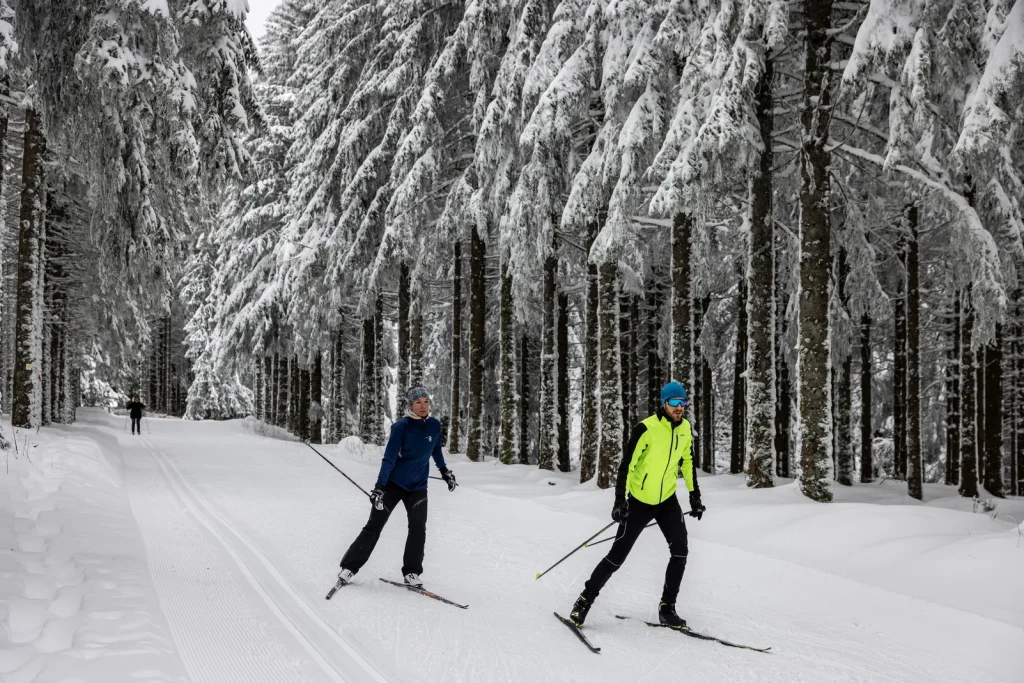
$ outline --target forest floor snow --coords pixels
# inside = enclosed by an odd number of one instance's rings
[[[607,523],[613,495],[566,474],[447,456],[461,484],[454,494],[432,480],[424,579],[428,588],[471,607],[463,611],[381,583],[376,577],[399,579],[405,532],[404,512],[397,511],[356,582],[325,602],[342,554],[365,522],[369,509],[365,497],[303,444],[259,437],[236,421],[209,424],[150,418],[151,433],[133,437],[123,431],[123,418],[84,409],[76,426],[47,428],[28,436],[30,458],[9,456],[10,473],[0,477],[0,679],[3,683],[181,681],[218,683],[316,681],[508,681],[1024,681],[1024,545],[1020,541],[1024,499],[997,500],[993,512],[977,512],[950,487],[926,485],[924,502],[909,499],[898,481],[834,489],[836,502],[826,506],[807,501],[791,481],[767,490],[748,490],[736,476],[699,476],[707,513],[700,522],[687,518],[691,553],[677,608],[695,630],[772,650],[771,655],[739,650],[614,618],[618,614],[654,619],[668,552],[658,530],[648,529],[595,604],[584,630],[603,653],[588,652],[550,612],[567,613],[582,584],[609,546],[583,549],[538,581],[533,577]],[[317,449],[368,490],[376,475],[382,449],[351,440]]]

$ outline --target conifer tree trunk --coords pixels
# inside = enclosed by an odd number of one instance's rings
[[[974,313],[970,286],[964,293],[963,306],[964,310],[961,338],[961,374],[960,378],[961,398],[961,448],[960,452],[961,472],[959,492],[961,496],[971,498],[978,494],[977,481],[976,428],[977,411],[975,403],[976,373],[974,365],[975,354],[971,347],[973,331]]]
[[[298,434],[303,441],[310,441],[310,421],[311,379],[309,368],[300,368],[298,373],[299,379],[298,418],[297,419],[299,430]]]
[[[558,417],[557,440],[557,447],[558,469],[562,472],[568,472],[570,468],[569,437],[569,367],[568,332],[568,294],[559,291],[558,298],[557,345],[557,413]]]
[[[51,268],[49,255],[47,230],[50,217],[51,200],[47,197],[47,208],[40,233],[40,266],[38,270],[38,282],[36,288],[38,309],[41,314],[38,326],[40,335],[40,361],[36,372],[40,386],[41,424],[45,426],[51,423],[50,371],[52,364],[50,342],[52,323],[50,303],[52,292]]]
[[[772,212],[773,172],[772,135],[774,130],[772,85],[774,73],[772,60],[766,57],[764,71],[756,89],[756,113],[763,146],[750,190],[750,227],[746,278],[741,284],[740,321],[742,332],[743,357],[742,368],[745,378],[737,373],[737,389],[741,392],[742,426],[739,460],[733,456],[732,473],[743,471],[743,458],[749,454],[747,484],[757,488],[774,486],[773,471],[776,454],[775,423],[777,419],[775,374],[776,370],[774,224]]]
[[[630,311],[630,335],[629,342],[631,351],[628,355],[630,368],[629,375],[630,379],[629,390],[629,420],[626,424],[627,430],[631,430],[633,425],[640,421],[638,400],[640,385],[640,347],[640,338],[641,340],[639,317],[640,297],[634,294],[631,298]]]
[[[618,323],[619,327],[620,359],[620,381],[622,414],[621,418],[622,422],[622,447],[623,453],[628,443],[631,425],[629,408],[630,400],[629,394],[630,384],[630,357],[633,353],[621,354],[621,348],[625,348],[631,338],[629,312],[629,296],[620,293],[620,314]]]
[[[530,458],[529,417],[532,411],[531,402],[531,389],[529,380],[531,372],[531,360],[528,336],[524,334],[521,339],[521,350],[519,359],[520,369],[520,392],[522,407],[519,415],[520,419],[519,450],[519,463],[524,464],[529,464]]]
[[[375,444],[383,446],[386,438],[384,422],[385,413],[387,412],[386,403],[388,395],[385,384],[385,379],[387,372],[385,349],[384,326],[383,297],[378,294],[375,307],[374,326],[375,341],[374,346],[374,397],[373,404],[375,408],[373,430]],[[399,407],[403,399],[399,397]]]
[[[540,388],[540,416],[538,436],[539,444],[539,469],[553,470],[558,444],[557,422],[556,351],[556,329],[557,305],[556,288],[557,261],[554,255],[555,246],[552,246],[549,256],[545,259],[542,307],[543,311]]]
[[[261,394],[257,398],[262,405],[261,416],[261,420],[268,424],[272,424],[273,406],[273,388],[274,384],[273,367],[273,358],[270,354],[262,358],[263,373],[263,389]]]
[[[957,485],[959,481],[960,433],[960,399],[959,368],[961,351],[960,346],[961,327],[960,316],[960,290],[954,290],[951,332],[952,342],[947,360],[946,375],[946,389],[947,405],[946,428],[945,485]]]
[[[300,420],[301,416],[302,390],[300,374],[298,363],[297,356],[293,355],[289,357],[288,369],[289,367],[289,386],[288,429],[292,434],[302,438],[303,430]]]
[[[369,315],[363,319],[362,342],[362,348],[360,368],[359,419],[359,436],[366,443],[373,443],[376,435],[375,422],[377,418],[376,393],[375,385],[377,384],[376,335],[374,315]]]
[[[836,439],[837,451],[835,461],[837,466],[836,481],[841,485],[849,486],[853,485],[854,467],[854,457],[852,446],[851,420],[852,416],[852,351],[846,351],[837,373],[836,394],[836,420],[837,428]],[[840,248],[839,259],[839,294],[842,305],[849,316],[849,293],[847,286],[849,267],[845,248]]]
[[[483,421],[483,380],[485,372],[484,357],[486,315],[485,296],[485,253],[486,247],[478,232],[478,228],[473,226],[471,238],[470,290],[469,407],[469,433],[466,454],[472,462],[480,460],[484,426]]]
[[[785,296],[784,281],[785,274],[782,268],[780,263],[776,270],[775,296],[777,313],[776,318],[774,346],[775,354],[775,371],[777,378],[777,395],[775,415],[775,448],[777,465],[776,474],[787,479],[790,475],[790,457],[789,438],[792,398],[790,390],[790,381],[789,366],[783,349],[786,327],[787,296]]]
[[[612,262],[599,265],[600,371],[600,445],[598,463],[598,487],[604,489],[614,485],[622,448],[621,436],[622,430],[620,349],[618,335],[619,304],[617,262]]]
[[[331,355],[332,371],[330,400],[331,418],[331,442],[336,443],[340,441],[344,433],[346,396],[345,383],[346,366],[345,362],[346,356],[343,333],[339,330],[334,333],[333,351]]]
[[[282,428],[287,428],[288,424],[288,406],[289,398],[288,375],[288,362],[287,357],[282,354],[278,353],[275,356],[275,372],[277,377],[276,390],[275,388],[276,397],[275,420],[276,425]]]
[[[801,115],[802,130],[800,235],[801,239],[800,268],[799,361],[801,441],[801,489],[806,496],[820,502],[831,502],[830,478],[832,439],[830,424],[829,368],[830,364],[830,262],[831,258],[830,179],[831,154],[828,149],[831,75],[831,22],[832,0],[819,0],[805,5],[805,59],[803,107]]]
[[[902,479],[907,453],[906,411],[907,380],[906,305],[906,286],[905,273],[907,265],[907,243],[906,236],[901,234],[896,247],[897,254],[900,265],[899,272],[899,285],[894,302],[894,326],[893,417],[893,478]]]
[[[322,353],[317,351],[314,358],[310,381],[310,399],[309,442],[315,444],[322,444],[323,417],[324,413],[322,407],[323,400],[322,391]]]
[[[459,438],[461,410],[462,318],[462,273],[461,242],[456,240],[454,248],[453,279],[452,334],[452,348],[451,371],[452,378],[451,393],[451,415],[448,434],[448,450],[452,452],[459,452],[460,448]]]
[[[1024,373],[1024,349],[1022,349],[1021,336],[1024,332],[1024,327],[1021,323],[1021,311],[1020,307],[1021,291],[1017,290],[1015,299],[1017,303],[1016,307],[1015,324],[1013,363],[1014,370],[1013,389],[1015,398],[1014,405],[1014,427],[1010,434],[1013,441],[1013,452],[1011,456],[1011,495],[1024,495]]]
[[[906,473],[908,485],[908,495],[921,501],[923,494],[923,485],[921,429],[920,343],[920,298],[919,281],[918,206],[912,205],[906,209],[906,220],[909,230],[909,238],[907,254],[907,320],[906,324],[907,362],[907,450]]]
[[[674,217],[672,231],[672,331],[671,368],[672,378],[680,382],[691,396],[694,392],[694,371],[692,285],[691,258],[692,215],[681,211]]]
[[[262,373],[262,359],[256,358],[253,362],[252,369],[253,375],[254,417],[258,420],[262,420],[263,416],[261,399],[262,395],[263,380]]]
[[[706,295],[695,308],[696,320],[694,326],[694,337],[696,341],[694,347],[696,387],[696,397],[698,412],[698,444],[701,455],[701,467],[704,472],[710,473],[714,472],[714,457],[715,441],[713,377],[711,368],[705,355],[700,339],[703,332],[704,319],[710,306],[710,296]]]
[[[410,359],[409,363],[410,375],[410,386],[422,386],[424,382],[422,366],[422,335],[423,323],[422,304],[420,294],[413,294],[410,312],[410,337],[409,341],[410,347]]]
[[[660,288],[651,288],[647,294],[647,310],[648,314],[646,330],[647,370],[647,401],[646,414],[653,414],[657,409],[660,397],[660,389],[663,384],[658,338],[661,318],[661,293]],[[589,319],[589,299],[588,302],[588,321]],[[588,347],[589,345],[589,327],[588,329]],[[595,293],[595,310],[596,308],[596,291]]]
[[[41,129],[41,118],[33,108],[27,108],[26,112],[18,241],[17,293],[15,316],[15,341],[12,414],[12,426],[26,429],[38,427],[41,420],[41,329],[42,311],[38,310],[40,274],[42,268],[40,243],[45,217],[45,174],[44,170],[45,142]]]
[[[397,299],[398,307],[398,379],[398,394],[400,399],[410,387],[410,376],[409,367],[411,362],[409,336],[410,282],[409,266],[403,261],[400,265]]]
[[[161,362],[162,360],[161,399],[162,411],[167,414],[172,413],[170,385],[172,377],[170,369],[171,365],[171,350],[172,320],[169,313],[164,319],[164,331]]]
[[[503,464],[512,464],[516,459],[516,433],[519,428],[519,418],[517,411],[519,400],[517,389],[516,356],[516,340],[513,319],[513,280],[508,271],[507,259],[503,266],[501,286],[500,332],[501,370],[501,415],[500,428],[501,434],[500,459]]]
[[[730,474],[738,474],[744,471],[746,445],[745,423],[747,402],[745,377],[747,357],[748,317],[747,284],[745,276],[741,276],[739,283],[738,302],[738,312],[736,330],[736,351],[734,363],[734,375],[730,459]]]
[[[864,314],[861,319],[860,335],[861,368],[860,379],[861,401],[861,450],[860,479],[861,483],[868,483],[873,481],[873,440],[872,417],[872,361],[871,332],[872,320],[870,315]]]
[[[599,434],[598,429],[598,419],[599,415],[597,393],[600,344],[598,316],[599,312],[598,269],[596,265],[588,262],[587,267],[586,326],[582,399],[580,405],[582,421],[581,431],[580,476],[581,484],[593,478],[596,472]],[[590,243],[592,244],[598,233],[597,223],[590,225]]]
[[[996,323],[996,340],[986,347],[985,388],[985,447],[984,452],[985,462],[983,483],[987,493],[997,497],[1005,497],[1002,473],[1003,466],[1002,459],[1002,429],[1003,425],[1002,404],[1002,345],[1003,341],[1002,324]]]
[[[975,479],[979,487],[983,485],[984,479],[984,469],[986,462],[986,440],[985,436],[986,424],[985,412],[986,404],[986,352],[984,346],[977,348],[974,361],[975,373],[975,458]]]

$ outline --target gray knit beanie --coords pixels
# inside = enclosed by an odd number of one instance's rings
[[[407,401],[410,406],[416,401],[423,398],[430,399],[430,397],[426,389],[422,386],[412,386],[407,393]]]

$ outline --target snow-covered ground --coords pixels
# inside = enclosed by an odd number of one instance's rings
[[[707,513],[701,522],[690,520],[690,558],[678,608],[695,629],[751,645],[772,646],[772,655],[738,650],[614,618],[615,613],[653,618],[667,558],[666,545],[656,529],[648,530],[595,605],[585,629],[602,653],[590,654],[550,612],[566,612],[608,544],[582,550],[537,582],[534,576],[607,523],[612,494],[567,475],[448,456],[462,486],[450,495],[441,482],[432,482],[424,579],[429,588],[471,606],[463,611],[381,583],[376,577],[398,579],[405,533],[404,512],[396,511],[373,556],[352,585],[325,602],[342,553],[367,519],[366,498],[303,444],[262,438],[240,424],[149,419],[152,432],[136,438],[123,431],[123,418],[82,410],[79,424],[28,435],[28,456],[9,457],[10,474],[0,471],[0,682],[65,681],[188,681],[200,682],[383,681],[1024,681],[1024,506],[1022,498],[998,501],[995,516],[977,513],[945,487],[927,487],[925,503],[908,500],[897,482],[838,489],[834,505],[811,504],[791,485],[751,492],[737,476],[701,477]],[[319,449],[368,489],[375,477],[381,450],[351,442]]]

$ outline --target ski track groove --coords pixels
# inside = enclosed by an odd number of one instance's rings
[[[310,681],[294,660],[289,661],[288,652],[266,628],[258,613],[251,609],[246,598],[227,574],[223,557],[207,534],[188,516],[182,503],[170,485],[161,475],[154,460],[139,462],[125,473],[132,481],[128,489],[132,510],[140,526],[157,592],[192,683],[255,683],[281,681]]]
[[[315,661],[327,679],[343,683],[347,680],[385,682],[402,680],[397,674],[380,665],[382,658],[369,652],[358,642],[353,642],[327,624],[321,617],[276,569],[270,561],[232,525],[226,521],[183,475],[166,453],[144,440],[164,477],[196,519],[204,526],[236,564],[238,569],[284,628],[289,631],[311,660]],[[268,679],[275,682],[301,679],[275,677]],[[218,683],[228,679],[217,679]]]

